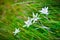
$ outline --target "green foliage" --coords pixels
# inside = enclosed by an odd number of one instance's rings
[[[60,4],[59,0],[0,0],[0,40],[59,40],[60,36],[60,7],[59,2]],[[43,19],[36,21],[39,23],[35,23],[28,28],[24,27],[26,28],[23,27],[24,23],[24,21],[26,21],[28,17],[32,17],[32,12],[37,13],[38,13],[40,18],[41,18]],[[48,14],[49,21],[42,16],[46,16],[41,14],[40,16],[40,13],[37,11],[39,10],[43,7],[45,7],[45,6],[49,7],[49,16]],[[14,32],[15,28],[18,28],[22,31],[15,36],[13,34],[13,30]],[[44,25],[50,28],[50,30],[48,30],[40,28],[41,26],[40,22],[39,24],[40,20],[43,24]],[[35,29],[38,28],[40,29]]]

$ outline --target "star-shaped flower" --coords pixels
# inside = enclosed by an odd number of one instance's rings
[[[22,27],[27,27],[25,26],[29,27],[31,24],[32,26],[32,20],[29,16],[27,21],[25,21],[25,25]]]
[[[14,33],[13,31],[14,35],[15,35],[20,32],[19,28],[17,29],[16,27]]]
[[[43,9],[38,11],[42,13],[43,14],[49,15],[48,14],[48,7],[43,7],[45,8],[41,8]]]
[[[34,24],[38,19],[41,19],[38,17],[38,13],[36,13],[36,16],[33,12],[33,18],[32,19]]]

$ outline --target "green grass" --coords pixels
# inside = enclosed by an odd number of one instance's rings
[[[59,40],[60,36],[60,7],[59,2],[60,4],[59,0],[32,0],[34,1],[30,0],[26,0],[22,1],[24,0],[19,0],[16,2],[13,0],[1,0],[0,5],[0,40]],[[32,17],[32,12],[37,13],[38,13],[40,18],[42,19],[40,20],[38,20],[37,23],[32,24],[29,28],[27,28],[25,27],[24,29],[23,25],[25,24],[24,21],[26,21],[28,19],[28,15],[30,17]],[[48,14],[49,21],[46,19],[42,17],[46,15],[44,15],[40,14],[38,11],[38,10],[42,10],[40,9],[46,6],[49,7],[49,16]],[[50,31],[49,31],[45,29],[39,28],[42,27],[40,23],[38,22],[42,22],[43,24],[44,25],[50,28]],[[19,32],[15,37],[13,33],[15,29],[16,28],[18,28],[22,31],[20,32]],[[35,29],[38,28],[40,29]],[[17,4],[18,3],[20,4]],[[51,33],[52,32],[54,33]]]

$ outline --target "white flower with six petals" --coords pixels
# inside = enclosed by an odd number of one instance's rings
[[[48,14],[48,7],[43,7],[45,8],[41,8],[43,9],[38,11],[42,13],[43,14],[49,15]]]
[[[27,21],[25,21],[25,25],[22,27],[27,27],[25,26],[29,27],[31,24],[32,26],[32,20],[29,16]]]
[[[13,31],[14,35],[15,35],[20,32],[19,28],[17,29],[16,27],[14,33]]]
[[[34,24],[38,19],[41,19],[38,17],[38,13],[36,13],[36,16],[33,12],[33,18],[32,19]]]

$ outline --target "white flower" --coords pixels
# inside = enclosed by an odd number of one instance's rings
[[[33,12],[33,18],[32,19],[34,24],[38,19],[41,19],[38,17],[38,13],[36,13],[36,16]]]
[[[45,8],[41,8],[43,9],[38,12],[41,12],[43,14],[49,15],[48,14],[48,7],[43,7]]]
[[[32,26],[32,20],[29,16],[27,21],[25,21],[25,25],[22,27],[27,27],[25,26],[29,27],[31,24]]]
[[[17,29],[16,27],[14,33],[13,31],[14,35],[15,35],[20,32],[19,28]]]

